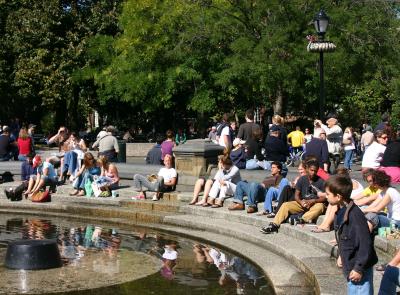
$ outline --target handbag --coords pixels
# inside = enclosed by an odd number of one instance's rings
[[[95,197],[99,197],[99,195],[100,195],[102,191],[101,190],[96,182],[92,182],[91,186],[92,188],[93,193]]]
[[[32,195],[31,200],[33,202],[51,202],[51,195],[48,189],[44,191],[39,191]]]

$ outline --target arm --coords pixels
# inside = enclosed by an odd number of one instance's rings
[[[370,257],[371,257],[371,252],[373,248],[373,244],[370,232],[369,231],[368,226],[364,219],[359,215],[353,214],[352,221],[354,225],[354,230],[352,233],[355,237],[356,245],[354,246],[358,247],[358,251],[355,252],[355,260],[354,267],[352,271],[349,276],[350,279],[358,274],[361,274],[360,280],[363,273]],[[355,277],[353,281],[358,281]],[[352,273],[356,272],[357,274]]]
[[[98,139],[93,143],[92,148],[95,148],[99,146],[99,141],[100,143],[101,138]]]
[[[59,140],[60,134],[58,133],[52,137],[48,140],[48,144],[51,144]]]
[[[114,144],[114,149],[117,154],[119,153],[119,148],[118,141],[115,137],[113,138]]]
[[[79,146],[82,151],[86,151],[87,149],[87,147],[85,142],[82,138],[79,143]]]
[[[110,184],[118,183],[120,179],[119,174],[117,168],[114,164],[110,164],[109,168],[110,172],[114,175],[113,180],[114,181]]]
[[[296,187],[295,194],[295,200],[299,205],[303,207],[302,199],[301,198],[301,194],[300,189],[299,191]]]
[[[382,200],[376,200],[376,204],[375,202],[368,207],[362,210],[365,214],[366,213],[370,212],[377,213],[381,211],[390,203],[391,199],[389,195],[387,194],[386,193]]]
[[[232,166],[232,167],[229,172],[229,173],[222,176],[222,180],[226,181],[230,181],[235,176],[239,173],[239,169],[235,166]]]
[[[397,267],[400,263],[400,250],[399,250],[392,260],[388,263],[389,265]]]
[[[169,182],[164,182],[165,187],[166,186],[168,186],[172,187],[176,185],[176,181],[177,177],[173,177]]]
[[[375,204],[381,201],[379,200],[377,200],[377,194],[376,194],[366,197],[362,197],[358,199],[352,199],[356,201],[353,202],[358,206],[361,206],[370,204],[375,206]],[[375,203],[375,201],[376,201],[378,202]]]
[[[76,174],[77,175],[73,176],[73,179],[75,179],[79,177],[83,172],[86,168],[84,164],[83,164],[79,170]]]

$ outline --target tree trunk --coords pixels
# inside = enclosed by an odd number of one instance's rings
[[[272,105],[274,113],[282,116],[284,112],[284,97],[281,89],[279,88],[276,94],[275,100],[274,100]]]

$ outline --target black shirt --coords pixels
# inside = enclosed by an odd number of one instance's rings
[[[383,160],[382,158],[381,166],[388,167],[400,167],[400,141],[396,141],[389,144],[388,144],[385,151],[383,155]]]
[[[246,141],[252,137],[253,135],[253,131],[261,128],[260,127],[258,124],[257,124],[253,122],[247,122],[240,125],[239,130],[237,136],[239,138]]]
[[[296,190],[299,190],[301,194],[301,199],[316,199],[318,198],[317,193],[319,191],[324,191],[325,182],[319,176],[315,176],[314,180],[310,182],[309,178],[306,174],[305,176],[301,176],[298,180],[296,184]]]
[[[266,146],[265,144],[266,154],[266,160],[270,161],[274,161],[285,162],[288,155],[288,150],[287,146],[280,138],[273,136],[269,136],[266,140]]]
[[[305,149],[306,151],[304,157],[311,155],[316,157],[319,163],[320,168],[324,168],[324,163],[328,163],[329,157],[328,147],[326,141],[318,138],[312,138],[310,142],[307,143]]]
[[[4,134],[0,135],[0,157],[5,157],[3,156],[7,155],[9,146],[10,140],[9,136],[3,135]]]

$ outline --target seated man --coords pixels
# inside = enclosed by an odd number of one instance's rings
[[[37,173],[37,168],[34,168],[33,165],[34,154],[33,153],[29,153],[27,156],[27,157],[26,161],[22,162],[21,167],[21,180],[24,181],[29,181],[31,175],[36,175]]]
[[[57,175],[55,170],[53,164],[50,163],[49,159],[43,162],[40,156],[36,155],[33,159],[33,168],[37,168],[37,174],[30,177],[27,191],[25,192],[25,196],[32,195],[39,191],[41,189],[48,185],[54,192],[57,182]]]
[[[168,154],[164,157],[165,167],[161,168],[158,173],[158,178],[152,183],[146,176],[139,174],[135,174],[133,179],[134,183],[134,187],[139,191],[139,195],[131,198],[136,200],[141,199],[145,199],[146,197],[145,191],[142,188],[146,188],[151,191],[155,191],[156,193],[152,200],[155,201],[159,200],[160,192],[167,191],[171,191],[175,187],[177,179],[177,174],[176,170],[172,166],[172,156]]]
[[[275,161],[271,163],[271,176],[266,177],[262,183],[258,183],[254,182],[250,183],[243,181],[238,182],[232,205],[227,209],[232,210],[242,210],[245,208],[243,200],[243,196],[247,196],[247,204],[248,206],[247,213],[252,213],[257,212],[257,203],[264,200],[266,190],[274,189],[278,191],[277,187],[278,188],[282,188],[286,185],[288,185],[288,181],[281,175],[282,165],[280,162]]]
[[[162,164],[161,157],[162,157],[161,144],[163,141],[163,139],[159,134],[156,139],[156,145],[153,146],[148,152],[146,158],[146,164],[155,165],[160,165]]]
[[[267,226],[261,228],[261,232],[267,234],[277,232],[281,223],[283,223],[290,215],[295,214],[304,213],[304,214],[299,221],[309,223],[316,219],[320,215],[324,212],[325,208],[326,196],[324,189],[325,182],[317,175],[319,164],[317,161],[309,161],[307,164],[307,175],[300,177],[296,184],[295,195],[295,201],[287,202],[283,204],[277,213],[273,221]]]

